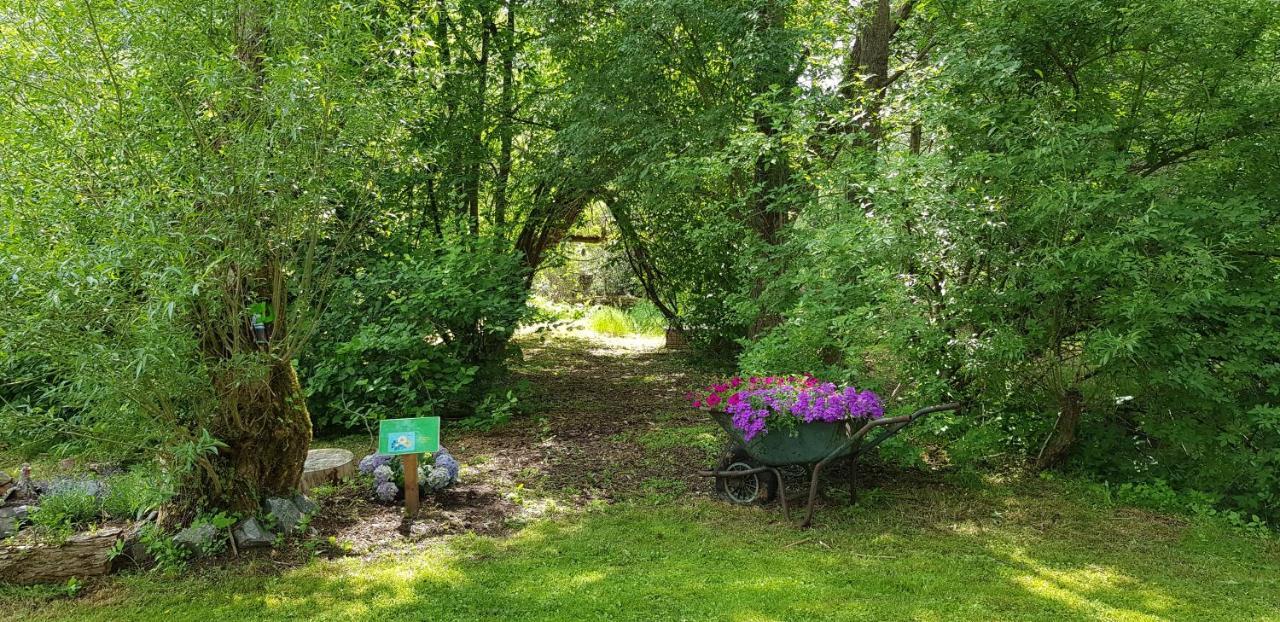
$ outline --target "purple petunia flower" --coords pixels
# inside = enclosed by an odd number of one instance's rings
[[[817,381],[808,375],[804,377],[766,377],[761,385],[753,378],[750,387],[729,395],[725,401],[725,412],[730,415],[735,428],[742,432],[745,441],[767,432],[769,417],[790,416],[805,422],[833,422],[860,419],[875,419],[883,416],[883,407],[878,396],[872,391],[859,391],[853,387],[838,388],[834,383]]]

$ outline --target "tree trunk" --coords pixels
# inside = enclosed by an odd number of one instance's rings
[[[514,60],[516,52],[516,38],[515,34],[516,22],[515,8],[516,0],[507,0],[504,50],[502,65],[502,77],[500,91],[500,100],[501,116],[499,120],[500,142],[500,152],[497,175],[494,191],[494,222],[500,231],[505,224],[508,196],[507,190],[512,168],[513,155],[514,77]]]
[[[275,361],[264,379],[247,382],[243,377],[233,378],[227,387],[230,391],[223,401],[217,435],[228,446],[211,461],[216,477],[201,478],[211,489],[203,490],[214,506],[240,512],[256,512],[263,497],[287,496],[297,491],[312,436],[312,428],[303,393],[292,365],[289,361]]]
[[[1062,464],[1074,445],[1077,429],[1083,413],[1083,397],[1078,388],[1072,387],[1061,396],[1059,416],[1049,436],[1042,447],[1036,461],[1036,468],[1041,470],[1053,468]]]
[[[216,453],[195,456],[196,468],[181,485],[180,493],[164,519],[168,523],[183,523],[203,508],[219,508],[247,514],[257,512],[262,497],[296,492],[313,432],[308,411],[291,359],[294,354],[289,342],[287,277],[280,257],[265,251],[258,265],[227,264],[217,299],[202,302],[195,327],[216,400],[208,419],[196,419],[196,425],[222,443]],[[236,55],[256,87],[238,109],[242,120],[250,124],[265,124],[260,87],[265,84],[269,35],[259,6],[249,2],[240,8],[234,33]],[[227,198],[227,204],[216,209],[243,210],[260,235],[270,232],[272,225],[271,215],[254,189],[246,186]],[[255,334],[249,306],[259,302],[268,303],[271,317],[263,344]],[[239,239],[254,240],[252,234]],[[193,431],[192,442],[200,441]]]
[[[782,231],[787,219],[787,196],[792,179],[792,164],[784,146],[771,144],[769,149],[759,154],[754,162],[752,176],[753,186],[749,204],[748,224],[765,243],[770,252],[782,242]],[[793,87],[798,74],[794,65],[795,59],[775,53],[766,57],[756,68],[752,86],[753,94],[759,98],[779,88],[784,95]],[[762,41],[771,41],[786,27],[787,9],[781,2],[765,1],[756,23],[756,35]],[[770,141],[774,141],[779,130],[771,111],[756,109],[753,114],[754,129]],[[748,328],[748,337],[754,338],[781,322],[782,318],[778,313],[762,308]],[[761,274],[752,282],[751,297],[758,300],[764,292],[767,278]]]
[[[861,128],[864,133],[857,137],[858,142],[873,146],[878,144],[882,136],[881,112],[885,90],[889,81],[889,58],[892,38],[898,28],[888,0],[876,0],[874,11],[870,19],[858,33],[856,42],[846,59],[844,82],[840,94],[863,113],[852,118],[861,118]],[[863,76],[861,94],[854,88],[858,76]]]
[[[482,15],[482,27],[480,53],[475,63],[477,72],[476,98],[473,103],[471,136],[468,147],[469,154],[466,177],[467,181],[465,198],[471,236],[478,236],[480,227],[479,209],[482,160],[486,160],[488,153],[485,143],[485,132],[487,121],[487,96],[491,35],[496,28],[491,14],[486,13]]]

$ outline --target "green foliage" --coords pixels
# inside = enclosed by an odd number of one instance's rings
[[[106,483],[106,491],[102,497],[102,510],[108,516],[127,519],[138,517],[158,508],[172,497],[173,489],[169,474],[154,466],[139,466],[112,477]]]
[[[472,416],[481,428],[507,419],[513,409],[504,368],[531,283],[553,299],[574,287],[611,302],[640,294],[657,304],[598,309],[588,321],[604,334],[659,333],[669,322],[709,350],[741,349],[740,368],[765,373],[811,372],[892,395],[895,409],[960,397],[975,407],[935,418],[912,436],[971,466],[998,455],[1084,471],[1101,478],[1210,493],[1225,510],[1275,520],[1280,495],[1280,240],[1278,232],[1280,7],[1272,0],[994,0],[894,3],[886,25],[876,3],[700,1],[431,4],[134,0],[122,3],[18,3],[0,30],[0,152],[0,444],[21,454],[163,455],[179,480],[219,473],[248,505],[260,482],[235,482],[234,443],[277,448],[250,433],[277,434],[292,392],[269,386],[297,359],[317,426],[354,428],[388,416]],[[255,303],[276,315],[267,344],[256,343],[249,325]],[[572,234],[608,237],[606,246],[574,243]],[[293,425],[288,440],[301,444],[306,426]]]
[[[611,306],[601,306],[593,309],[587,317],[587,325],[596,333],[612,336],[623,336],[631,334],[650,335],[662,335],[666,328],[666,319],[653,303],[646,300],[637,303],[625,311]]]
[[[631,332],[631,326],[627,314],[622,310],[608,306],[602,306],[592,311],[587,319],[588,326],[595,332],[603,335],[616,336],[623,336]]]
[[[52,491],[43,495],[30,513],[31,522],[46,535],[56,539],[61,539],[104,519],[135,520],[169,500],[173,493],[169,475],[151,465],[136,467],[106,479],[99,484],[88,480],[68,480],[57,482]]]
[[[527,312],[522,269],[517,258],[486,243],[473,246],[425,247],[399,258],[380,260],[340,282],[332,305],[301,364],[313,419],[318,426],[351,428],[372,425],[380,418],[438,415],[465,416],[482,410],[488,416],[503,410],[488,394],[506,377],[505,360],[515,352],[508,341]]]
[[[30,511],[29,518],[34,526],[44,535],[55,540],[65,539],[77,530],[85,527],[102,519],[102,504],[98,497],[85,487],[69,486],[59,491],[42,496],[38,505]]]
[[[667,320],[653,303],[647,300],[642,300],[629,308],[626,312],[628,325],[631,332],[646,335],[661,335],[665,333]]]
[[[489,430],[507,423],[519,412],[519,401],[515,391],[507,391],[504,395],[495,391],[488,394],[481,403],[476,406],[474,414],[459,421],[458,425],[464,429]]]
[[[153,571],[164,573],[174,573],[186,569],[189,561],[190,553],[188,549],[174,541],[172,535],[168,533],[157,524],[153,522],[142,525],[139,531],[138,537],[146,552],[154,561]]]

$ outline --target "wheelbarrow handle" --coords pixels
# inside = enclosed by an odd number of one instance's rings
[[[865,424],[841,446],[815,465],[810,482],[810,491],[806,515],[800,526],[804,528],[811,524],[818,485],[818,476],[824,466],[860,442],[873,429],[883,426],[893,426],[890,430],[876,439],[873,444],[877,445],[907,425],[932,413],[958,409],[962,405],[958,402],[951,402],[922,408],[909,415],[874,420]]]
[[[955,410],[962,405],[958,402],[953,402],[922,408],[909,415],[887,418],[883,418],[871,421],[862,426],[849,440],[819,463],[823,464],[842,454],[855,444],[860,442],[874,428],[884,426],[895,426],[898,430],[906,425],[936,412]]]

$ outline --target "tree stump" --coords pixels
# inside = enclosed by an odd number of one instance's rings
[[[97,531],[77,533],[60,545],[45,545],[39,544],[0,546],[0,582],[26,585],[42,583],[62,583],[73,577],[86,578],[107,575],[112,569],[111,552],[118,540],[128,538],[128,531],[121,527],[108,527]]]
[[[670,349],[684,349],[688,347],[688,342],[684,334],[673,328],[668,328],[665,333],[665,348]]]
[[[356,467],[356,461],[352,452],[342,449],[330,448],[332,449],[316,449],[308,451],[300,484],[301,491],[305,493],[314,487],[322,484],[333,483],[347,479],[355,473]]]

